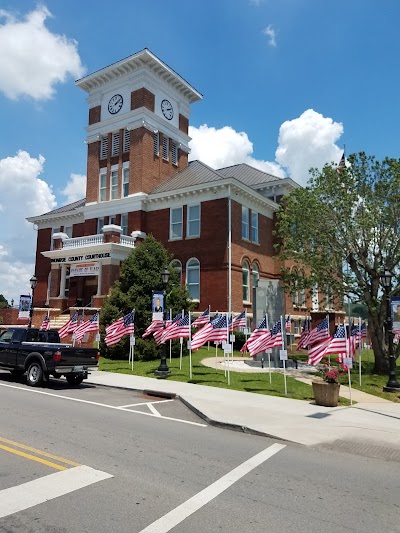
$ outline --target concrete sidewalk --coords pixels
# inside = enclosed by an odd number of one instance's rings
[[[211,424],[259,434],[310,446],[321,446],[400,461],[400,403],[387,402],[360,402],[351,407],[326,408],[304,401],[173,381],[132,375],[95,371],[89,377],[88,382],[92,384],[143,391],[148,390],[160,393],[174,394]]]

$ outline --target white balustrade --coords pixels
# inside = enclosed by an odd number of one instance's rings
[[[103,234],[99,234],[95,235],[85,236],[73,238],[64,239],[63,243],[63,248],[78,248],[88,246],[99,245],[104,243]],[[122,235],[120,237],[120,245],[126,246],[134,248],[135,244],[135,240],[132,236]]]

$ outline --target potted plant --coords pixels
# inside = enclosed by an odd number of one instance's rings
[[[335,367],[326,365],[321,366],[319,369],[320,380],[312,382],[314,397],[316,404],[319,405],[329,407],[336,407],[338,404],[340,385],[340,379],[348,369],[341,363],[339,367]]]

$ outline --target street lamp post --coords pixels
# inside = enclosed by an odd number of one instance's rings
[[[34,291],[37,285],[37,279],[35,275],[34,274],[30,280],[31,291],[31,304],[29,314],[29,322],[28,327],[32,327],[33,309],[33,301]]]
[[[388,340],[389,369],[389,378],[387,384],[383,389],[386,392],[399,392],[400,388],[400,385],[397,380],[396,375],[396,368],[393,347],[393,331],[392,314],[390,293],[392,288],[392,274],[386,269],[385,272],[380,275],[381,281],[385,291],[386,299],[386,328]]]
[[[165,341],[162,345],[161,358],[160,364],[158,368],[155,372],[155,375],[162,377],[166,377],[170,375],[171,371],[167,365],[166,352],[166,345]],[[165,309],[166,299],[166,289],[169,279],[170,274],[169,269],[165,268],[161,273],[161,277],[163,285],[163,296],[164,296],[163,300],[164,304],[163,311],[163,330],[166,326],[166,313]]]

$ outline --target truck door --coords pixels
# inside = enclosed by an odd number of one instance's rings
[[[13,335],[16,330],[12,329],[8,329],[1,333],[0,338],[0,365],[8,367],[13,365],[13,361],[16,361],[16,355],[12,358],[13,346],[12,341]]]

